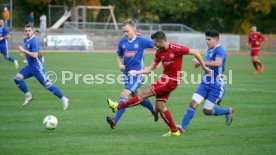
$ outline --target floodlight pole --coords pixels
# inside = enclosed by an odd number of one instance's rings
[[[12,22],[13,16],[13,12],[12,8],[14,8],[12,6],[13,2],[14,1],[10,0],[10,13],[11,11],[10,18],[10,30],[12,30],[12,25],[13,27]]]

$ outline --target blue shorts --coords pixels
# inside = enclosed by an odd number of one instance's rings
[[[141,75],[131,76],[127,76],[125,75],[124,79],[125,85],[125,89],[126,89],[130,90],[133,94],[134,93],[139,89],[142,84],[144,80],[144,77]]]
[[[219,86],[209,85],[201,83],[197,89],[195,93],[196,93],[200,95],[206,100],[212,101],[211,102],[216,104],[220,104],[221,101],[225,93],[225,87],[223,86]]]
[[[0,53],[4,55],[4,56],[8,56],[9,55],[8,48],[5,46],[0,46]]]
[[[33,76],[43,85],[49,82],[49,79],[46,73],[46,70],[45,69],[39,70],[32,69],[30,66],[27,66],[23,68],[18,72],[24,76],[24,80],[25,79],[29,78]]]

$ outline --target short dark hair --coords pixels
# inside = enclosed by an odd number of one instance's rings
[[[167,41],[167,38],[164,32],[160,31],[158,31],[156,32],[151,35],[151,39],[153,39],[159,42],[160,41]]]
[[[219,32],[215,30],[208,30],[205,32],[205,36],[216,38],[220,39],[219,38]]]
[[[34,28],[33,25],[29,24],[27,24],[26,23],[25,28]]]
[[[135,25],[133,21],[131,20],[127,20],[123,22],[122,25],[123,27],[127,25],[129,25],[133,27],[135,27]]]

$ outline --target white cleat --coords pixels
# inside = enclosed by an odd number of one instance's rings
[[[19,67],[18,61],[16,60],[14,60],[14,64],[16,69],[20,68]]]
[[[31,101],[33,100],[33,96],[31,95],[27,95],[25,98],[25,100],[23,104],[22,103],[22,107],[23,107],[27,106],[30,102]]]
[[[234,108],[230,108],[230,112],[227,116],[226,114],[226,125],[230,126],[232,124],[233,118]]]
[[[67,98],[65,96],[63,100],[62,98],[63,110],[67,110],[69,106],[69,99]]]

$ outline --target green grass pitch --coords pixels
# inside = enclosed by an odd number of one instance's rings
[[[190,125],[188,132],[180,137],[161,137],[170,130],[160,118],[158,122],[154,122],[150,112],[140,106],[128,109],[115,130],[111,130],[105,120],[106,116],[112,116],[113,114],[106,104],[106,97],[115,100],[119,100],[119,94],[124,88],[122,84],[87,84],[83,82],[83,75],[88,74],[92,75],[101,74],[119,74],[115,54],[77,53],[44,53],[46,60],[45,64],[48,71],[55,71],[58,77],[56,84],[70,100],[70,106],[68,111],[63,111],[60,100],[42,87],[34,78],[26,80],[29,89],[35,98],[26,108],[21,107],[24,97],[15,84],[13,78],[17,72],[13,65],[2,58],[0,65],[0,154],[4,155],[23,154],[59,154],[75,154],[133,154],[149,155],[172,154],[227,154],[231,155],[276,154],[276,87],[275,56],[264,56],[260,57],[265,66],[265,71],[261,74],[255,74],[249,56],[228,56],[226,68],[226,74],[232,69],[232,84],[226,84],[227,91],[224,97],[222,107],[227,107],[231,106],[235,108],[234,121],[231,126],[225,126],[225,117],[207,117],[202,114],[202,105],[198,108],[194,119]],[[171,94],[167,106],[170,110],[176,123],[180,125],[183,115],[186,110],[197,85],[181,83],[179,87]],[[59,121],[57,129],[51,131],[44,128],[42,122],[43,118],[50,114],[55,115]],[[190,56],[184,56],[183,70],[187,71],[189,80],[191,73],[200,74],[202,70],[193,70]],[[62,84],[62,71],[69,71],[80,76],[76,79],[69,80]],[[153,58],[152,53],[145,56],[147,66],[151,63]],[[10,53],[18,60],[19,53]],[[150,85],[146,83],[141,90]],[[25,64],[20,63],[20,68]],[[155,98],[150,98],[153,103]],[[160,68],[157,73],[161,72]]]

